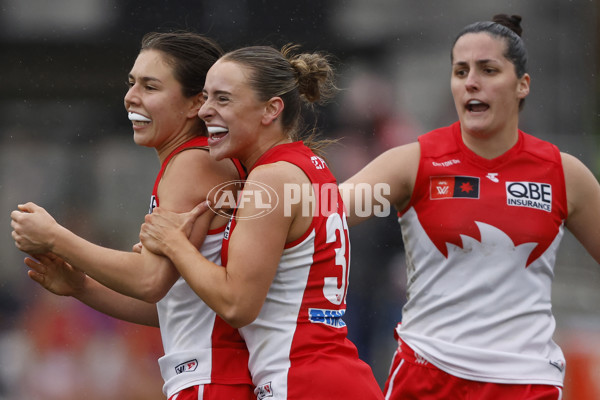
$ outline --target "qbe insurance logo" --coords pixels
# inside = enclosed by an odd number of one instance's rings
[[[344,184],[339,186],[335,183],[317,184],[306,183],[300,184],[285,183],[283,187],[283,192],[279,193],[270,186],[261,182],[249,180],[233,180],[221,184],[212,188],[207,197],[210,201],[209,208],[217,214],[226,217],[231,217],[233,210],[237,209],[236,219],[254,219],[268,215],[278,207],[282,207],[284,216],[288,217],[292,215],[293,210],[299,207],[302,216],[322,215],[327,216],[337,212],[341,198],[347,211],[351,204],[350,212],[354,215],[360,217],[368,217],[372,216],[385,217],[390,214],[390,204],[386,197],[391,192],[388,184],[371,185],[367,184]],[[240,214],[239,209],[247,209],[252,211]]]
[[[552,185],[547,183],[527,182],[506,182],[507,205],[514,206],[532,208],[542,210],[548,212],[552,212]]]

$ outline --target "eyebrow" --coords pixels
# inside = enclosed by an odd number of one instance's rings
[[[492,59],[484,59],[480,60],[477,60],[475,63],[478,65],[483,65],[487,64],[491,62],[496,62],[496,60]],[[468,62],[464,61],[458,61],[452,64],[455,66],[463,66],[468,65]]]
[[[139,77],[138,80],[144,82],[144,83],[151,82],[159,82],[160,84],[161,80],[160,79],[152,77]],[[136,79],[130,72],[128,75],[129,80],[130,79],[136,80],[134,79]]]
[[[223,90],[215,90],[214,93],[214,95],[231,95],[231,92],[230,92]],[[205,94],[208,94],[208,90],[205,89],[204,88],[202,92]]]

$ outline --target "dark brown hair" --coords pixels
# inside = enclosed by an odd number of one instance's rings
[[[183,94],[186,97],[191,97],[202,92],[205,82],[206,75],[211,66],[216,62],[223,53],[221,47],[211,39],[197,33],[184,31],[166,33],[152,32],[146,34],[142,39],[140,52],[147,50],[156,50],[162,52],[165,56],[167,62],[173,69],[174,76],[182,86]]]
[[[503,38],[507,44],[506,53],[503,55],[514,64],[517,77],[521,78],[527,71],[527,61],[528,57],[526,48],[521,38],[522,30],[520,24],[522,20],[520,16],[516,15],[509,16],[505,14],[496,14],[491,21],[476,22],[467,26],[460,31],[455,40],[452,47],[453,48],[459,38],[468,33],[474,33],[485,32],[495,37]]]
[[[527,51],[521,36],[522,32],[521,23],[522,18],[518,15],[497,14],[489,21],[476,22],[467,26],[461,30],[455,39],[451,50],[453,50],[455,45],[459,38],[468,33],[476,33],[485,32],[495,37],[503,39],[507,45],[504,57],[509,60],[514,66],[517,77],[520,78],[527,72],[527,66],[528,56]],[[521,99],[519,108],[522,109],[525,99]],[[451,59],[453,62],[453,51],[451,52]]]

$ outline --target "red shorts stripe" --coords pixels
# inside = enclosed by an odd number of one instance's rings
[[[256,400],[253,386],[245,384],[233,385],[214,384],[198,385],[186,388],[180,391],[169,398],[169,400]]]
[[[385,400],[486,400],[508,399],[515,400],[562,400],[562,388],[549,385],[503,384],[468,380],[456,377],[441,370],[429,363],[404,343],[401,343],[393,358],[388,379],[384,387]]]

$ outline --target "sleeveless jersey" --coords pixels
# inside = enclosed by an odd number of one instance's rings
[[[556,255],[567,214],[566,190],[560,152],[556,146],[519,131],[517,144],[503,155],[490,160],[480,157],[466,147],[461,139],[460,124],[456,122],[450,126],[432,131],[419,138],[421,157],[415,185],[410,203],[399,218],[406,250],[408,273],[407,301],[397,332],[401,339],[432,364],[452,375],[471,380],[501,383],[563,385],[565,358],[552,338],[555,324],[551,309],[551,286]]]
[[[163,390],[167,398],[185,388],[196,385],[215,383],[224,384],[252,384],[248,369],[248,353],[245,344],[238,331],[227,324],[210,308],[206,305],[180,276],[173,286],[157,305],[161,334],[165,355],[158,360],[164,382]],[[156,180],[151,200],[150,212],[159,205],[157,189],[165,169],[171,159],[180,152],[188,149],[207,148],[207,137],[195,137],[174,150],[164,161]],[[220,265],[220,253],[224,228],[209,231],[199,251],[210,261]],[[236,162],[239,172],[240,163]]]
[[[278,268],[258,317],[250,324],[240,329],[250,352],[250,368],[258,399],[278,400],[317,399],[383,399],[382,393],[375,380],[370,367],[359,359],[357,349],[347,338],[347,328],[342,318],[345,313],[348,282],[350,247],[345,213],[335,180],[323,159],[317,156],[300,141],[276,146],[261,156],[253,168],[267,164],[284,161],[298,166],[310,180],[315,193],[317,210],[309,228],[301,238],[285,246]],[[227,263],[227,250],[231,236],[235,234],[236,220],[232,219],[225,233],[222,254],[223,263]]]

